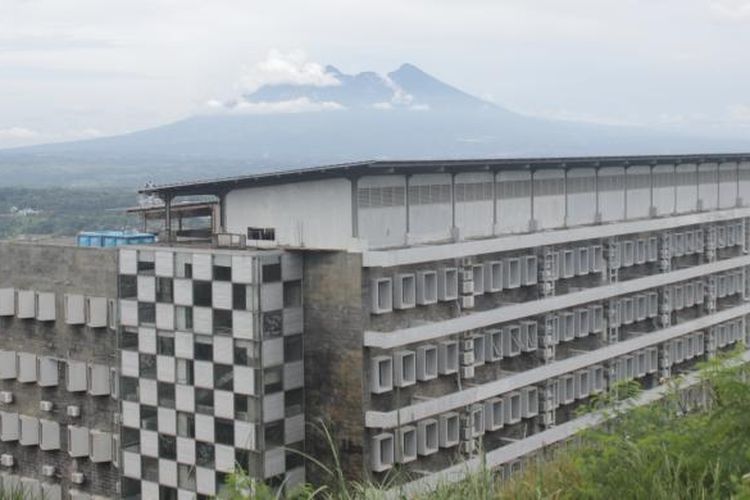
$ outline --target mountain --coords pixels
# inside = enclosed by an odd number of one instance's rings
[[[225,102],[213,102],[211,108],[204,113],[163,126],[113,137],[0,151],[1,185],[49,183],[70,185],[117,184],[139,185],[149,179],[159,182],[223,176],[260,171],[366,159],[486,157],[658,153],[723,152],[750,150],[750,141],[725,140],[675,135],[640,129],[547,120],[520,115],[448,85],[408,63],[384,76],[371,72],[348,75],[329,65],[324,72],[325,81],[314,84],[269,84]]]

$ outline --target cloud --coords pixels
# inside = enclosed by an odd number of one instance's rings
[[[273,49],[269,53],[266,59],[253,66],[241,79],[241,86],[244,91],[251,92],[264,85],[284,84],[305,85],[310,85],[319,87],[340,85],[340,81],[332,74],[327,72],[324,66],[318,63],[309,61],[306,54],[302,51],[298,50],[286,53]]]
[[[0,140],[7,141],[14,141],[29,140],[38,138],[40,135],[39,133],[33,130],[23,127],[9,127],[11,128],[0,129]]]
[[[735,21],[750,20],[750,0],[711,0],[708,6],[715,16],[723,19]]]
[[[239,100],[224,102],[216,100],[212,100],[207,103],[208,109],[213,112],[225,112],[241,114],[280,114],[299,113],[342,110],[346,108],[339,103],[332,101],[313,101],[306,97],[296,99],[281,101],[269,102],[265,101],[257,102],[252,102],[244,100]]]

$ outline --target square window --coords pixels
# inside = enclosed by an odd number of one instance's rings
[[[158,440],[158,453],[160,458],[164,458],[174,460],[176,460],[176,437],[160,434],[159,433]]]
[[[242,421],[257,423],[261,421],[261,403],[260,399],[253,397],[239,394],[235,394],[235,418]]]
[[[193,360],[181,359],[179,357],[176,361],[176,383],[186,385],[191,385],[194,383],[193,364]]]
[[[283,287],[283,301],[284,307],[298,307],[302,305],[302,285],[300,280],[294,281],[284,282]]]
[[[173,303],[173,282],[172,278],[160,277],[156,277],[156,301],[162,303]]]
[[[195,388],[195,401],[196,413],[203,414],[213,415],[214,404],[213,391],[212,389]]]
[[[134,275],[120,275],[118,284],[119,290],[119,297],[122,299],[137,299],[137,277]]]
[[[202,361],[213,361],[213,342],[211,336],[196,335],[194,338],[194,359]]]
[[[155,379],[156,377],[157,364],[156,361],[156,356],[151,354],[143,354],[142,352],[139,356],[139,363],[140,377],[143,378]]]
[[[304,405],[304,394],[302,388],[297,389],[285,392],[284,396],[285,404],[285,417],[292,417],[303,413]]]
[[[232,316],[232,310],[227,310],[213,309],[213,331],[217,334],[222,335],[220,334],[231,335],[233,326],[232,323],[233,314]]]
[[[189,438],[195,438],[195,418],[193,414],[181,412],[177,412],[177,436]]]
[[[273,264],[267,264],[262,266],[262,283],[276,282],[281,281],[281,263],[275,263]]]
[[[212,307],[212,286],[210,281],[193,281],[193,305],[197,306],[208,307]]]
[[[232,275],[231,270],[231,266],[217,265],[215,264],[213,267],[213,277],[214,281],[231,281]]]
[[[131,401],[135,402],[139,401],[139,383],[138,378],[132,377],[120,376],[120,388],[121,398],[126,401]]]
[[[171,408],[175,408],[175,388],[174,384],[162,382],[158,382],[157,385],[158,401],[157,399],[159,407]]]
[[[193,311],[192,307],[179,306],[175,306],[175,329],[182,331],[191,331],[193,328]]]
[[[165,486],[159,486],[159,500],[178,500],[178,493],[176,489],[171,487]]]
[[[295,335],[284,338],[284,362],[291,362],[303,360],[303,344],[302,335]]]
[[[141,478],[144,480],[158,483],[158,460],[159,459],[142,455],[141,457]]]
[[[194,491],[196,487],[195,474],[195,468],[193,465],[181,464],[178,463],[178,484],[179,488],[185,490]]]
[[[153,253],[150,255],[145,252],[139,252],[139,259],[137,265],[137,270],[138,274],[145,275],[153,275],[155,271],[155,263]]]
[[[122,450],[136,453],[140,453],[140,430],[126,427],[122,427],[122,444],[121,446]]]
[[[266,450],[276,447],[284,446],[284,420],[274,422],[265,424],[264,427],[264,442]]]
[[[141,429],[157,431],[157,408],[153,406],[145,405],[141,405],[140,409]]]
[[[278,367],[266,368],[264,371],[264,393],[269,394],[281,391],[283,390],[283,366],[276,366]]]
[[[137,330],[133,330],[129,328],[123,328],[120,337],[120,349],[125,350],[137,351],[139,342]]]
[[[248,310],[247,301],[247,285],[241,284],[233,284],[232,289],[233,310]]]
[[[214,444],[197,441],[196,444],[196,465],[205,467],[210,468],[214,468]]]
[[[233,367],[230,365],[215,364],[213,368],[214,376],[214,388],[222,390],[231,391],[233,390]]]
[[[252,367],[256,368],[260,367],[260,344],[255,342],[242,340],[236,340],[234,344],[234,363],[237,365]]]
[[[283,311],[274,311],[272,312],[266,312],[262,314],[263,337],[264,339],[280,337],[283,333]]]
[[[174,335],[172,332],[158,331],[157,334],[157,354],[168,356],[174,356],[175,351],[174,346]]]
[[[155,303],[138,302],[138,320],[140,325],[155,325],[156,314]]]
[[[215,437],[216,443],[234,446],[234,424],[232,420],[216,418],[215,421]]]

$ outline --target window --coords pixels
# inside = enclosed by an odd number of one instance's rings
[[[214,281],[225,281],[230,282],[232,278],[231,270],[231,266],[219,265],[214,264],[213,269],[213,275]]]
[[[119,295],[121,299],[137,299],[137,277],[134,275],[121,275],[119,278]]]
[[[145,378],[156,379],[156,356],[151,354],[145,354],[141,353],[139,356],[139,363],[140,377]]]
[[[215,309],[213,312],[213,331],[217,334],[231,334],[233,326],[232,319],[232,310],[225,310]]]
[[[195,306],[212,307],[212,287],[211,282],[205,281],[193,281],[193,303]]]
[[[173,303],[173,282],[172,278],[160,277],[156,277],[156,301],[162,303]]]
[[[213,342],[211,336],[195,335],[194,340],[194,359],[202,361],[213,361]]]
[[[152,252],[149,256],[144,252],[140,252],[137,268],[137,273],[143,275],[153,275],[155,271],[155,267],[154,256]]]
[[[247,303],[247,290],[248,286],[243,284],[233,284],[232,297],[234,310],[245,310],[249,309]]]
[[[192,278],[192,255],[184,253],[177,253],[175,256],[175,276],[179,278]]]
[[[195,476],[195,468],[193,465],[179,464],[178,462],[178,484],[179,488],[187,490],[195,490],[196,485]]]
[[[138,453],[140,452],[140,430],[126,427],[122,427],[122,450],[127,451]]]
[[[177,436],[190,438],[194,438],[195,434],[195,422],[194,415],[189,413],[177,412]]]
[[[253,397],[239,394],[235,394],[234,398],[235,400],[235,419],[256,423],[261,421],[261,404],[260,399]],[[287,392],[285,395],[289,394],[291,392]]]
[[[284,420],[273,422],[264,425],[264,439],[265,449],[269,449],[276,447],[284,446]]]
[[[157,334],[157,354],[168,356],[174,356],[175,351],[174,344],[174,335],[172,332],[158,331]]]
[[[283,331],[283,311],[274,311],[272,312],[267,312],[262,314],[263,336],[265,339],[278,337],[282,335]]]
[[[157,483],[158,481],[158,459],[156,458],[141,455],[141,477],[143,480],[150,481]]]
[[[204,442],[196,441],[196,465],[205,467],[209,468],[213,468],[215,459],[214,446],[213,444]]]
[[[175,388],[174,384],[162,382],[157,383],[158,404],[160,407],[171,408],[175,408]]]
[[[217,443],[222,444],[233,446],[234,444],[234,426],[233,421],[225,419],[215,418],[215,439]]]
[[[212,389],[195,388],[195,397],[196,413],[213,415],[214,402],[213,393]]]
[[[143,429],[157,431],[157,408],[153,406],[145,405],[141,405],[140,409],[141,427]]]
[[[187,331],[191,331],[193,328],[193,312],[192,307],[179,306],[175,306],[175,326],[176,330]]]
[[[155,320],[156,312],[154,303],[138,302],[138,319],[140,325],[155,325]]]
[[[247,238],[250,240],[266,240],[271,241],[275,240],[275,228],[267,228],[247,227]]]
[[[252,367],[260,367],[260,344],[255,342],[242,340],[235,340],[234,347],[234,363],[237,365]]]
[[[289,362],[300,361],[303,357],[303,344],[302,335],[295,335],[284,338],[284,361]]]
[[[121,398],[126,401],[132,401],[137,402],[139,399],[139,383],[138,378],[122,376],[120,378],[120,382]]]
[[[178,358],[176,361],[176,383],[187,385],[192,385],[194,381],[193,372],[193,361],[191,360],[182,359]]]
[[[281,281],[281,263],[273,263],[271,264],[266,264],[262,266],[262,283],[276,282]]]
[[[122,329],[120,340],[120,348],[123,350],[127,350],[138,351],[138,335],[137,330],[126,327]]]
[[[231,391],[233,390],[233,368],[231,365],[215,364],[213,368],[214,376],[214,388],[222,390]]]
[[[176,439],[174,436],[170,436],[159,434],[158,439],[158,454],[160,458],[165,458],[175,460],[176,458]]]
[[[300,280],[294,281],[284,282],[283,287],[283,299],[284,307],[298,307],[302,305],[302,284]]]
[[[286,391],[284,396],[285,398],[285,417],[290,417],[301,414],[303,413],[304,403],[304,396],[302,388]]]
[[[283,366],[276,366],[278,367],[266,368],[264,371],[264,393],[269,394],[283,390]]]
[[[372,280],[372,291],[373,295],[372,300],[372,312],[375,314],[380,314],[390,312],[393,307],[393,301],[392,282],[390,278],[381,278]]]

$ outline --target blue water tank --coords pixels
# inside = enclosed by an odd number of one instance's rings
[[[80,232],[77,236],[76,240],[79,247],[93,247],[106,248],[137,244],[151,244],[157,241],[156,235],[148,233],[121,231],[88,231],[86,232]]]

